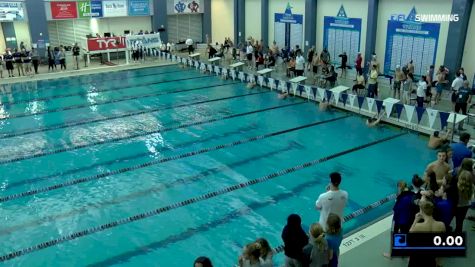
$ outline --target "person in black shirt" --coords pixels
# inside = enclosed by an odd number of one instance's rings
[[[21,52],[16,49],[15,48],[15,52],[13,54],[14,61],[16,66],[18,70],[19,76],[20,76],[23,74],[24,77],[24,71],[23,67],[22,56]]]
[[[49,45],[47,49],[48,66],[48,71],[56,69],[54,53],[54,51],[50,49],[52,48]]]
[[[79,63],[80,49],[77,42],[76,44],[75,42],[75,44],[72,50],[73,54],[76,64],[76,69],[79,70]]]
[[[286,258],[285,260],[286,266],[300,266],[304,256],[303,252],[303,248],[308,244],[309,239],[306,233],[302,228],[301,223],[301,217],[296,214],[291,214],[287,219],[287,224],[284,228],[281,236],[284,242],[284,250]]]
[[[208,47],[209,57],[210,59],[214,57],[216,56],[214,55],[218,52],[217,51],[213,46],[209,45]]]
[[[348,58],[345,51],[344,53],[343,51],[343,53],[338,56],[341,57],[341,66],[337,68],[341,68],[342,72],[341,70],[341,76],[342,78],[346,77],[347,62]]]
[[[14,77],[13,70],[14,69],[13,64],[13,53],[12,55],[11,50],[7,50],[6,54],[4,56],[5,65],[9,75],[9,77]]]
[[[40,59],[39,54],[37,49],[33,48],[32,47],[31,56],[35,73],[36,74],[38,74],[38,68]]]

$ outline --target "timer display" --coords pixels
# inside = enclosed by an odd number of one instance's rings
[[[458,256],[466,256],[466,233],[409,233],[403,234],[393,233],[392,240],[392,256],[430,255],[436,255],[441,257]]]

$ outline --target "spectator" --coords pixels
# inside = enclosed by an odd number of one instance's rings
[[[24,72],[25,70],[26,75],[32,75],[31,62],[32,58],[31,57],[31,53],[25,49],[24,48],[21,52],[21,56],[24,67]]]
[[[208,49],[209,57],[210,59],[215,57],[215,56],[217,52],[217,51],[212,45],[208,45]]]
[[[361,52],[359,52],[358,51],[357,56],[355,60],[355,65],[356,71],[357,73],[361,73],[363,72],[362,65],[363,59],[361,55]]]
[[[320,56],[320,59],[324,65],[330,64],[330,59],[331,61],[330,55],[327,49],[328,48],[324,48]]]
[[[78,44],[79,43],[75,43],[75,44],[72,50],[73,54],[76,64],[76,69],[79,70],[79,62],[80,52],[80,48]]]
[[[410,95],[412,92],[413,88],[413,84],[414,78],[412,74],[408,74],[406,77],[406,79],[403,84],[403,91],[402,100],[403,104],[409,104],[410,102]]]
[[[456,72],[456,76],[462,76],[463,81],[467,81],[467,77],[465,73],[464,72],[464,68],[462,67]]]
[[[426,169],[425,172],[426,176],[425,178],[427,182],[428,180],[428,174],[433,172],[436,176],[436,180],[438,185],[440,186],[442,184],[444,177],[448,175],[450,170],[450,166],[449,165],[446,161],[447,157],[446,151],[440,149],[437,153],[437,160],[428,164]]]
[[[61,68],[62,71],[64,67],[64,70],[66,70],[66,58],[65,51],[64,47],[60,47],[59,51],[58,52],[59,55],[58,56]]]
[[[301,219],[299,215],[295,214],[291,214],[287,219],[287,224],[284,228],[282,234],[282,238],[284,242],[284,251],[286,256],[285,263],[285,267],[296,267],[300,266],[303,259],[303,249],[308,243],[308,237],[304,231],[301,226]]]
[[[10,49],[7,49],[6,54],[5,52],[4,59],[6,68],[9,75],[9,77],[14,77],[14,74],[13,69],[14,71],[13,60],[14,60],[13,55]]]
[[[393,218],[394,224],[394,233],[408,233],[414,219],[411,213],[412,202],[415,194],[408,188],[407,184],[403,181],[399,181],[397,185],[398,187],[398,192],[395,206],[393,208],[394,214]]]
[[[437,103],[440,101],[443,90],[448,82],[446,78],[447,73],[447,69],[442,65],[441,65],[438,70],[436,74],[437,79],[436,86],[436,91],[435,104],[439,104]]]
[[[463,87],[463,82],[464,84],[463,77],[464,76],[459,75],[457,76],[456,76],[452,83],[451,88],[452,92],[451,96],[451,100],[453,104],[454,108],[456,103],[457,97],[457,95],[460,88]]]
[[[360,92],[360,91],[365,89],[365,80],[363,75],[362,70],[357,70],[357,72],[356,81],[354,85],[353,84],[352,92],[357,95],[361,95]]]
[[[273,43],[271,47],[271,50],[276,56],[279,52],[279,48],[276,43],[276,41],[273,41]]]
[[[472,151],[467,148],[467,145],[470,139],[470,134],[466,133],[462,133],[459,138],[460,138],[460,142],[455,144],[452,144],[451,147],[453,155],[452,158],[454,170],[460,166],[464,158],[472,158]]]
[[[377,82],[378,74],[377,65],[373,64],[372,66],[371,64],[371,69],[369,73],[368,82],[368,97],[373,98],[377,95]]]
[[[185,42],[186,46],[187,44],[188,50],[189,55],[190,55],[194,52],[193,41],[191,38],[188,38]]]
[[[294,75],[296,70],[295,68],[296,66],[296,62],[294,58],[290,58],[290,59],[287,65],[287,77],[292,77],[292,75]]]
[[[200,257],[198,257],[194,262],[194,263],[193,267],[213,267],[211,260],[209,258],[202,256]]]
[[[253,66],[252,61],[253,57],[254,49],[251,43],[252,42],[249,42],[246,48],[246,55],[248,63],[249,70],[250,69],[252,69],[252,64]]]
[[[337,73],[333,65],[330,65],[330,68],[328,73],[325,77],[326,82],[326,86],[329,86],[331,88],[335,87],[335,86],[337,79]]]
[[[406,75],[404,73],[401,69],[399,65],[396,66],[395,75],[395,80],[393,84],[393,97],[399,99],[401,98],[401,93],[402,82],[403,84],[406,79]]]
[[[428,147],[432,149],[436,149],[449,142],[449,140],[448,139],[451,133],[451,131],[450,129],[446,132],[445,136],[441,137],[439,131],[433,131],[435,132],[431,135],[428,143]]]
[[[18,70],[18,72],[19,76],[23,75],[24,76],[23,62],[21,56],[21,52],[16,49],[15,50],[14,54],[13,52],[13,57],[15,64],[15,65]]]
[[[301,52],[297,52],[297,56],[295,62],[296,62],[295,67],[295,72],[296,76],[303,76],[305,68],[305,61],[304,57],[303,57]]]
[[[268,68],[275,67],[276,60],[274,55],[271,49],[267,55],[266,54],[265,63],[265,67]]]
[[[420,212],[416,214],[414,222],[410,228],[410,232],[429,232],[438,233],[446,231],[444,223],[434,220],[433,215],[434,210],[434,206],[431,202],[427,201],[421,201],[420,206]],[[410,256],[408,267],[420,267],[422,266],[427,267],[431,266],[436,267],[437,265],[436,261],[435,256],[430,256],[425,255],[421,256]]]
[[[267,240],[263,238],[258,238],[256,241],[256,243],[260,245],[260,267],[273,267],[273,253],[272,249],[269,244]]]
[[[426,78],[427,77],[423,75],[419,81],[417,87],[417,92],[416,90],[417,99],[416,97],[417,103],[417,107],[423,107],[425,97],[427,88]]]
[[[470,206],[470,202],[472,198],[474,186],[473,183],[473,170],[470,171],[462,168],[457,178],[458,180],[457,184],[458,192],[459,197],[456,210],[456,225],[455,232],[460,233],[463,229],[463,223],[469,207]],[[465,158],[463,161],[462,166],[469,166],[469,169],[473,164],[472,159]]]
[[[245,246],[243,253],[239,258],[239,266],[242,267],[259,267],[260,265],[260,245],[256,243],[251,243]]]
[[[257,53],[257,54],[255,65],[256,70],[259,70],[259,66],[262,65],[264,66],[265,64],[265,60],[263,54],[260,52]]]
[[[461,111],[463,115],[467,115],[467,109],[468,105],[471,101],[471,88],[469,88],[469,82],[467,81],[463,81],[463,87],[462,87],[458,90],[457,95],[455,102],[455,108],[454,110],[457,114]],[[463,131],[463,121],[461,121],[458,126],[458,131]]]
[[[330,179],[331,183],[327,187],[327,191],[319,196],[316,202],[316,209],[320,211],[320,215],[319,222],[324,228],[326,231],[326,225],[327,219],[330,213],[337,214],[342,221],[343,217],[343,212],[346,205],[348,201],[348,192],[339,189],[342,178],[339,172],[334,172],[330,174]]]
[[[310,226],[309,235],[310,233],[310,239],[309,243],[304,248],[304,259],[302,263],[302,267],[317,267],[328,266],[331,255],[329,249],[327,240],[325,239],[325,235],[322,227],[319,223],[315,223]]]
[[[309,50],[307,54],[307,62],[309,63],[308,66],[308,71],[310,71],[311,65],[310,63],[313,61],[313,58],[315,54],[315,48],[313,45]]]
[[[413,74],[414,76],[414,71],[415,67],[414,66],[412,58],[409,63],[407,65],[408,73]]]
[[[4,79],[3,78],[3,75],[4,61],[3,55],[0,54],[0,78]]]
[[[348,58],[346,52],[343,52],[343,53],[338,56],[341,58],[341,66],[339,67],[337,67],[341,69],[341,77],[344,78],[346,77],[346,70],[348,66],[347,65]]]
[[[342,221],[339,215],[332,213],[330,213],[327,220],[327,229],[326,233],[325,238],[328,243],[330,254],[330,258],[329,267],[337,267],[338,265],[339,252],[339,248],[343,239],[343,234],[342,227],[341,223]]]

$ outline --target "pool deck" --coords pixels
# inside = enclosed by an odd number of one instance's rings
[[[348,237],[343,240],[342,244],[349,243],[353,244],[347,250],[343,245],[340,247],[341,253],[339,261],[339,267],[346,267],[361,266],[370,267],[405,267],[408,263],[408,258],[395,258],[389,259],[383,256],[383,253],[389,252],[390,242],[390,229],[392,216],[390,216]],[[475,245],[475,231],[471,231],[471,227],[475,225],[474,221],[465,220],[464,225],[464,229],[467,234],[467,254],[466,258],[446,258],[442,259],[442,266],[449,267],[475,266],[475,250],[473,249]],[[359,236],[362,232],[367,238],[358,242],[352,236]],[[468,214],[475,215],[475,210],[471,209]]]

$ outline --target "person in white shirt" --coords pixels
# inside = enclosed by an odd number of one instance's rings
[[[305,58],[303,57],[301,52],[300,51],[297,55],[296,60],[295,70],[296,76],[302,76],[304,74],[305,64]]]
[[[193,53],[194,49],[193,44],[193,40],[189,38],[185,41],[185,43],[188,47],[188,49],[189,55]]]
[[[457,76],[453,81],[451,87],[452,93],[451,97],[451,101],[454,107],[457,99],[457,95],[459,90],[463,85],[463,76],[461,75],[459,76]]]
[[[252,69],[253,65],[253,55],[254,49],[251,43],[252,42],[249,42],[246,48],[246,55],[248,63],[248,68],[251,69]]]
[[[323,226],[326,232],[326,224],[328,216],[331,213],[337,214],[343,222],[343,213],[345,208],[348,201],[348,193],[343,190],[338,189],[342,179],[342,178],[339,172],[333,172],[330,175],[331,184],[327,188],[327,192],[321,194],[318,198],[316,202],[316,209],[321,211],[320,212],[319,224]]]
[[[427,88],[426,77],[427,76],[423,75],[418,83],[417,88],[416,94],[417,96],[417,107],[423,107],[424,100],[426,93]]]

